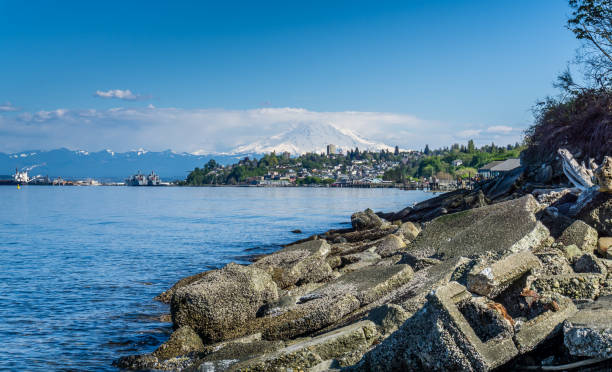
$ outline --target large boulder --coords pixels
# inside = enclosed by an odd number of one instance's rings
[[[369,208],[362,212],[358,212],[354,213],[351,217],[351,221],[352,225],[355,230],[361,230],[377,228],[382,227],[383,223],[382,219],[378,216]]]
[[[408,247],[408,251],[416,257],[433,257],[444,260],[455,257],[476,255],[488,252],[501,253],[517,252],[538,246],[549,237],[549,230],[537,220],[534,213],[540,207],[536,200],[530,194],[521,198],[439,217],[427,224],[415,242]]]
[[[567,246],[573,244],[583,251],[588,252],[592,252],[596,249],[598,237],[597,231],[581,220],[577,220],[569,226],[562,234],[559,238],[557,242],[562,243]]]
[[[253,266],[262,269],[269,273],[280,288],[286,288],[295,284],[301,284],[321,281],[332,274],[332,269],[326,261],[326,257],[330,251],[330,245],[324,240],[313,240],[302,243],[288,246],[279,251],[269,255],[265,256],[254,263]]]
[[[260,307],[266,303],[274,301],[278,298],[277,286],[268,273],[253,266],[243,266],[231,263],[220,270],[214,270],[200,280],[177,290],[172,298],[171,305],[172,318],[175,327],[189,326],[199,334],[204,342],[218,341],[224,339],[226,333],[251,319],[255,318]]]

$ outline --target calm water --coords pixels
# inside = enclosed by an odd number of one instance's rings
[[[376,210],[394,211],[427,198],[428,194],[416,191],[362,189],[258,188],[137,188],[113,187],[25,187],[20,190],[7,186],[0,188],[0,370],[114,370],[111,361],[122,355],[150,352],[168,337],[171,324],[159,322],[159,315],[168,312],[168,307],[151,299],[182,277],[221,266],[231,261],[246,263],[248,255],[274,251],[282,244],[313,234],[346,226],[352,212],[370,207]],[[289,231],[300,228],[305,234],[297,235]]]

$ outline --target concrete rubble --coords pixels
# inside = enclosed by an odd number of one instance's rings
[[[579,196],[566,188],[542,189],[533,195],[524,190],[524,174],[514,172],[473,189],[447,193],[396,213],[384,214],[368,210],[353,214],[351,228],[330,231],[291,244],[274,253],[257,258],[250,266],[233,264],[183,279],[156,299],[169,304],[175,333],[152,353],[121,358],[114,363],[119,368],[197,371],[231,371],[346,370],[351,371],[438,370],[487,371],[497,369],[507,370],[554,364],[580,363],[587,358],[612,358],[612,289],[609,222],[611,194],[599,190],[573,218],[564,212]],[[578,167],[571,174],[584,175]]]

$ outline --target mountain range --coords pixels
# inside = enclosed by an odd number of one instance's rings
[[[106,180],[121,180],[139,171],[147,173],[153,170],[165,180],[184,179],[189,171],[202,166],[211,159],[225,165],[234,163],[245,156],[256,157],[275,151],[279,153],[286,152],[296,155],[312,152],[322,153],[326,151],[327,144],[334,144],[339,149],[347,150],[356,148],[373,151],[386,150],[394,150],[391,146],[368,140],[349,130],[337,128],[331,124],[315,122],[317,123],[299,123],[291,125],[289,129],[274,136],[238,146],[229,152],[207,154],[200,151],[195,153],[177,152],[169,150],[157,152],[143,149],[125,152],[115,152],[111,150],[92,152],[81,150],[70,150],[65,148],[43,151],[34,150],[7,154],[0,152],[0,175],[8,175],[13,173],[15,169],[28,170],[31,176],[37,175],[60,176],[67,179],[82,178],[96,178]]]

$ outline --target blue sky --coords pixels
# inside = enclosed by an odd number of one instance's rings
[[[555,93],[551,83],[573,57],[578,44],[564,26],[569,12],[567,1],[427,1],[283,1],[273,2],[39,1],[18,2],[0,1],[0,135],[10,140],[11,145],[0,144],[0,151],[18,151],[29,148],[43,149],[61,144],[63,135],[66,148],[99,148],[148,147],[152,138],[174,130],[185,134],[167,145],[183,151],[219,151],[212,136],[206,143],[194,141],[193,137],[229,135],[218,129],[254,110],[296,108],[330,121],[329,113],[355,112],[393,114],[403,118],[391,126],[368,130],[375,121],[354,129],[348,121],[341,124],[368,137],[409,148],[421,148],[423,144],[444,145],[471,135],[479,142],[513,142],[532,120],[530,109],[537,99]],[[154,132],[142,134],[142,124],[134,121],[139,112],[142,119],[155,124]],[[261,130],[244,118],[242,133],[261,134]],[[83,124],[83,113],[89,113],[90,131],[73,127]],[[133,145],[116,140],[128,134],[135,136]],[[396,138],[380,134],[386,130],[399,132]],[[161,141],[154,141],[153,147],[165,147]],[[178,115],[167,117],[169,107]],[[504,128],[499,134],[489,128]],[[297,115],[286,120],[302,120]],[[58,135],[49,142],[45,137]]]

